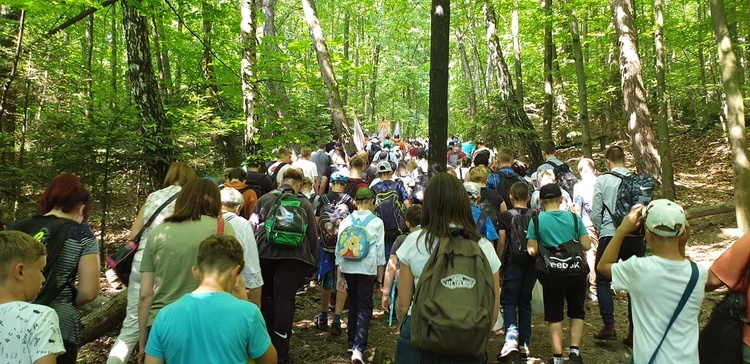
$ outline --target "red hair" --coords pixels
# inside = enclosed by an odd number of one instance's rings
[[[39,206],[38,215],[43,215],[56,208],[61,210],[65,213],[71,212],[83,205],[84,206],[83,217],[83,221],[87,220],[91,210],[92,204],[92,199],[91,194],[82,186],[78,176],[70,173],[61,173],[52,180],[45,191],[36,201]]]

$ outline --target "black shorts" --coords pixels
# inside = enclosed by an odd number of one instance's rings
[[[564,321],[564,305],[567,301],[567,316],[572,319],[585,319],[585,305],[587,275],[575,276],[553,276],[549,275],[539,279],[543,287],[544,310],[545,321],[553,323]]]

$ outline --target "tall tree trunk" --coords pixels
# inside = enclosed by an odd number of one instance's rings
[[[202,3],[202,18],[203,40],[203,67],[202,72],[207,92],[208,91],[212,98],[216,107],[220,107],[221,104],[217,86],[212,54],[212,39],[211,35],[213,23],[213,6],[208,2],[211,0],[204,0]]]
[[[553,92],[555,96],[556,116],[558,125],[562,125],[567,123],[569,119],[568,111],[569,109],[569,104],[567,96],[566,96],[558,59],[557,47],[553,41],[552,46],[553,53],[552,62]],[[560,139],[563,139],[567,136],[564,136]]]
[[[444,147],[448,134],[448,99],[450,28],[450,0],[432,0],[431,15],[430,75],[429,100],[429,138],[431,145],[428,151],[428,158],[430,166],[430,173],[434,170],[438,172],[446,171],[447,158]]]
[[[546,140],[552,140],[553,118],[553,105],[554,101],[553,90],[553,84],[552,65],[554,54],[553,48],[554,46],[552,36],[552,21],[551,0],[541,0],[541,6],[543,11],[544,21],[544,61],[543,74],[544,78],[543,83],[544,102],[543,111],[543,138]]]
[[[117,4],[111,6],[112,14],[110,28],[111,49],[110,58],[110,84],[112,92],[110,103],[111,109],[114,110],[117,105],[118,95],[118,85],[119,71],[118,60],[119,56],[118,49],[118,40],[117,19],[116,13],[117,11]]]
[[[519,103],[523,105],[524,92],[523,88],[521,54],[521,45],[519,33],[519,23],[518,0],[514,0],[514,6],[511,17],[511,28],[513,43],[514,66],[516,87],[516,96]]]
[[[163,23],[161,19],[157,19],[156,14],[151,14],[151,28],[155,54],[156,55],[158,70],[160,85],[163,95],[168,100],[172,94],[172,87],[171,70],[167,47],[168,42],[165,39],[165,35],[161,25]]]
[[[2,77],[2,94],[0,100],[0,132],[6,136],[0,142],[0,165],[9,166],[16,165],[15,145],[16,117],[18,89],[13,82],[17,76],[18,72],[18,63],[20,59],[23,41],[23,37],[25,28],[25,11],[11,8],[5,5],[0,5],[0,18],[7,24],[18,24],[15,37],[5,36],[0,35],[0,46],[8,50],[8,54],[14,54],[8,65],[6,60],[0,61],[0,77]],[[6,34],[12,34],[14,30],[8,29]]]
[[[86,105],[85,114],[90,123],[93,123],[94,119],[93,113],[94,109],[93,80],[92,65],[94,42],[94,13],[89,14],[86,19],[84,57],[84,66],[86,81],[86,94],[87,100]]]
[[[510,74],[504,58],[497,33],[497,22],[494,7],[489,2],[489,0],[484,0],[483,6],[485,18],[486,32],[486,38],[488,45],[490,62],[487,64],[495,64],[494,71],[487,74],[497,73],[500,96],[504,103],[504,107],[508,117],[508,121],[516,130],[517,135],[533,163],[538,164],[542,162],[542,158],[539,143],[539,137],[538,133],[529,119],[523,108],[523,104],[517,102],[518,98],[515,94]]]
[[[174,151],[170,134],[170,123],[165,113],[162,100],[153,68],[148,33],[147,21],[134,6],[129,5],[128,1],[121,1],[123,16],[123,26],[127,48],[129,78],[134,100],[138,108],[142,129],[142,134],[144,141],[144,157],[148,173],[153,187],[161,185],[172,160]]]
[[[263,42],[269,44],[269,50],[272,52],[281,52],[274,38],[276,34],[275,20],[276,0],[262,0],[262,10],[264,15],[265,21],[263,28]],[[271,76],[265,83],[271,94],[271,100],[270,111],[272,111],[276,118],[283,119],[285,115],[285,109],[289,104],[289,100],[286,88],[282,83],[275,80]],[[270,66],[271,74],[280,78],[283,74],[280,65],[276,64]]]
[[[470,121],[474,122],[474,118],[476,114],[476,94],[474,86],[474,83],[468,58],[463,40],[463,36],[462,32],[458,29],[456,29],[455,32],[461,60],[462,67],[466,83],[467,83],[469,90],[468,104]]]
[[[572,45],[575,62],[578,88],[578,103],[579,113],[578,117],[581,128],[582,135],[583,155],[588,158],[592,158],[592,151],[590,125],[589,121],[587,92],[585,68],[580,36],[578,20],[575,14],[574,10],[570,10],[570,26],[572,38]]]
[[[245,117],[245,124],[244,141],[245,151],[248,155],[256,152],[256,146],[254,140],[255,135],[259,132],[256,113],[258,109],[257,80],[257,45],[256,40],[257,34],[256,11],[256,0],[239,0],[241,16],[240,39],[243,49],[241,65],[243,100],[243,109]]]
[[[344,30],[343,37],[344,35],[343,55],[346,62],[347,62],[342,76],[343,85],[342,96],[342,102],[344,106],[348,105],[349,90],[350,86],[349,82],[350,56],[349,52],[350,46],[350,21],[351,15],[349,11],[346,11],[344,21]]]
[[[734,53],[733,46],[729,32],[723,0],[710,0],[711,17],[717,42],[724,89],[726,97],[726,105],[725,109],[734,168],[734,197],[738,228],[743,232],[750,231],[750,175],[750,154],[745,133],[745,123],[743,97],[741,87],[741,76],[739,63]]]
[[[377,85],[378,69],[381,47],[380,43],[378,42],[375,47],[373,52],[372,71],[370,78],[369,103],[368,102],[369,108],[368,112],[369,118],[371,123],[374,123],[376,119],[376,114],[377,96],[376,98]]]
[[[659,147],[661,152],[662,172],[662,189],[664,197],[671,200],[676,200],[674,180],[674,170],[672,165],[670,139],[669,125],[667,117],[667,101],[666,88],[663,25],[664,21],[663,16],[663,5],[662,0],[655,0],[654,4],[655,26],[655,45],[657,77],[657,84],[659,103],[659,111],[657,115],[657,122],[659,133]]]
[[[656,147],[652,121],[646,97],[646,92],[641,73],[641,64],[638,52],[637,37],[632,9],[632,0],[613,0],[613,18],[618,38],[620,61],[621,80],[624,108],[628,124],[628,129],[633,150],[633,156],[639,174],[650,176],[661,182],[661,160]]]
[[[708,81],[706,75],[706,64],[703,46],[703,31],[698,32],[697,50],[698,62],[699,60],[700,80],[699,90],[702,103],[702,112],[700,116],[696,115],[698,119],[698,124],[699,128],[709,124],[711,119],[710,116],[710,97],[708,93],[708,87],[707,89]],[[697,10],[698,26],[700,30],[704,20],[704,15],[703,0],[697,0]]]
[[[339,138],[346,150],[347,154],[354,154],[357,150],[351,132],[349,128],[343,104],[340,95],[333,67],[320,23],[318,18],[313,0],[302,0],[305,19],[308,25],[309,33],[313,43],[325,88],[332,114],[332,118],[336,133],[335,136]]]

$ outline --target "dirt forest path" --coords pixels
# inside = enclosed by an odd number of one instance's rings
[[[729,151],[719,131],[683,133],[672,138],[673,156],[676,174],[678,201],[687,208],[724,203],[732,200],[732,173]],[[338,364],[351,363],[346,349],[346,335],[334,337],[314,329],[312,320],[319,310],[319,287],[310,287],[305,294],[297,297],[297,310],[291,344],[291,352],[295,363],[315,363]],[[735,214],[729,213],[690,220],[693,234],[688,244],[687,253],[695,261],[707,267],[738,237],[738,233],[729,227],[736,227]],[[603,364],[629,363],[632,352],[619,341],[597,342],[591,337],[603,325],[595,302],[586,302],[587,313],[584,337],[581,347],[582,358],[586,363]],[[380,309],[380,296],[377,292],[374,298],[376,310],[370,328],[370,350],[365,354],[375,363],[391,363],[398,335],[398,323],[388,327],[388,319]],[[526,363],[543,363],[551,357],[548,341],[547,327],[542,315],[533,315],[531,352],[532,356]],[[117,333],[112,332],[98,340],[83,347],[79,355],[79,363],[105,363],[107,353]],[[615,296],[616,326],[620,340],[627,334],[627,303],[625,294],[620,293]],[[722,292],[706,294],[699,321],[702,326],[707,319],[711,309],[720,298]],[[490,363],[496,363],[495,357],[499,352],[503,342],[503,335],[492,334],[489,349]],[[574,166],[581,152],[576,147],[561,152],[560,156]],[[599,171],[604,171],[602,151],[594,156]]]

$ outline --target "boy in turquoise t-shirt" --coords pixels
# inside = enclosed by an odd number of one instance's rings
[[[197,265],[192,268],[195,279],[200,281],[200,286],[195,290],[163,308],[159,313],[150,332],[146,352],[145,364],[180,363],[247,363],[251,358],[258,364],[276,363],[277,355],[266,329],[265,323],[258,307],[253,303],[235,298],[231,293],[244,264],[242,247],[235,237],[227,235],[211,235],[200,244],[197,260]]]
[[[585,314],[586,280],[587,274],[576,276],[558,276],[550,274],[538,277],[543,289],[545,320],[549,325],[550,338],[553,357],[549,364],[563,364],[562,350],[563,336],[562,322],[564,318],[563,314],[564,304],[567,303],[567,311],[570,322],[570,339],[569,362],[573,364],[582,364],[579,349],[583,332]],[[587,231],[579,215],[559,209],[562,198],[562,192],[558,184],[547,184],[540,189],[540,199],[545,211],[538,216],[538,236],[534,219],[529,223],[527,237],[527,251],[532,256],[536,256],[539,251],[538,243],[547,248],[553,248],[564,243],[576,239],[582,246],[584,251],[590,249],[590,242]],[[577,221],[578,231],[574,230]]]

